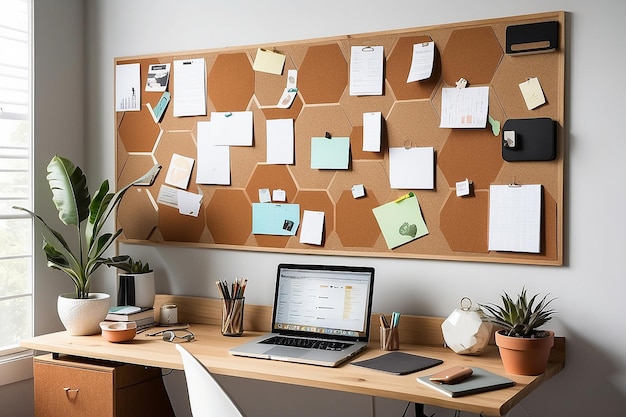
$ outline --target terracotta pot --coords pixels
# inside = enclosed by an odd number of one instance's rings
[[[499,348],[500,355],[506,372],[511,374],[522,375],[538,375],[545,372],[551,349],[554,343],[554,332],[550,331],[545,331],[549,335],[542,338],[523,338],[506,336],[501,330],[495,333],[495,341]]]

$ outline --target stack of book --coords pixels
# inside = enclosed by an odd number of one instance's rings
[[[154,319],[154,309],[146,307],[126,306],[117,306],[110,308],[105,320],[110,321],[127,322],[132,321],[136,322],[138,332],[157,325]]]

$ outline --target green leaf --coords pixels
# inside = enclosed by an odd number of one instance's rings
[[[113,194],[108,193],[109,189],[108,179],[102,182],[102,183],[98,191],[92,200],[89,209],[89,220],[85,228],[85,235],[89,249],[93,243],[94,236],[96,236],[100,231],[100,229],[93,229],[97,226],[101,226],[99,219],[110,203]]]
[[[88,190],[86,177],[80,168],[75,166],[72,162],[65,158],[54,155],[47,168],[48,173],[47,178],[50,189],[53,195],[52,199],[59,214],[60,220],[66,225],[73,225],[80,228],[80,223],[88,217],[89,213],[90,195]]]
[[[97,214],[90,216],[87,228],[91,228],[93,232],[92,236],[97,236],[111,214],[120,202],[125,193],[134,185],[137,183],[145,183],[148,179],[153,177],[160,170],[161,166],[157,164],[152,167],[148,172],[136,180],[128,184],[112,195],[107,195],[102,198],[101,203],[97,208]],[[108,190],[108,182],[107,182],[106,186]],[[101,185],[101,192],[103,187]]]

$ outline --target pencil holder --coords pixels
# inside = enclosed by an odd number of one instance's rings
[[[399,336],[397,327],[384,327],[380,326],[380,346],[381,350],[390,351],[399,349]]]
[[[225,336],[239,336],[243,334],[244,312],[244,308],[245,298],[232,298],[228,299],[222,299],[222,312],[221,333]]]

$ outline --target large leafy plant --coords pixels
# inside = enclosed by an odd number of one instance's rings
[[[64,157],[54,156],[47,167],[47,178],[52,194],[52,198],[62,223],[67,226],[72,226],[77,234],[78,242],[75,248],[71,247],[61,233],[50,227],[40,216],[25,208],[19,207],[14,208],[29,213],[42,227],[43,247],[49,267],[63,272],[71,278],[75,286],[76,298],[88,298],[89,294],[92,274],[102,265],[112,266],[121,259],[104,258],[104,254],[123,230],[119,229],[112,233],[104,231],[104,226],[128,189],[135,184],[149,182],[156,174],[161,166],[156,165],[141,177],[122,188],[115,193],[110,192],[108,180],[103,181],[92,199],[88,189],[86,176],[81,169]]]
[[[506,292],[501,296],[501,305],[491,304],[481,305],[486,311],[487,315],[491,321],[504,328],[507,336],[528,338],[535,337],[542,337],[544,332],[537,329],[549,321],[555,313],[555,310],[548,308],[550,304],[555,298],[549,299],[547,295],[540,299],[537,294],[528,299],[526,288],[523,288],[515,300],[509,296]]]

